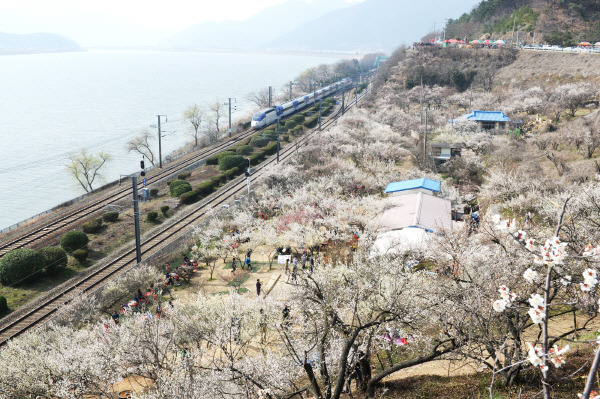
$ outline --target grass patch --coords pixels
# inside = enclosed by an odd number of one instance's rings
[[[251,262],[252,272],[256,272],[258,271],[263,267],[268,267],[270,263],[266,262]],[[228,270],[232,269],[232,263],[233,262],[229,261],[223,267],[224,270],[228,269]],[[238,271],[240,269],[239,262],[237,267]],[[244,270],[246,270],[245,265],[244,263]]]
[[[73,277],[86,268],[78,265],[70,264],[63,272],[58,275],[50,277],[42,276],[33,283],[14,287],[0,286],[0,296],[4,296],[6,297],[9,310],[0,316],[4,316],[22,306],[31,300]]]
[[[220,291],[212,294],[215,296],[218,295],[228,295],[229,293],[229,291],[227,290],[223,291]],[[243,294],[249,292],[249,289],[243,287],[238,290],[238,294]]]
[[[248,273],[237,277],[233,280],[231,282],[227,283],[227,286],[231,286],[234,287],[238,286],[238,287],[242,285],[250,278],[250,274]]]

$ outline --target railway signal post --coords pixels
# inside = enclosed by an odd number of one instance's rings
[[[321,109],[322,101],[320,98],[319,103],[319,115],[318,119],[319,123],[319,131],[321,131]]]
[[[141,240],[140,235],[139,212],[139,207],[138,205],[139,201],[137,187],[137,176],[133,175],[120,175],[120,177],[131,177],[132,181],[133,198],[134,216],[135,235],[136,245],[136,260],[138,264],[141,263]]]

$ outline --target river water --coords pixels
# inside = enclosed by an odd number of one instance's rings
[[[184,52],[117,50],[91,50],[86,52],[0,56],[0,230],[84,193],[65,167],[71,154],[87,148],[90,152],[107,151],[114,158],[102,168],[103,180],[95,183],[96,187],[139,169],[140,155],[125,152],[126,143],[144,129],[157,123],[157,114],[167,115],[168,122],[163,124],[162,157],[189,142],[188,123],[183,120],[182,113],[192,102],[206,107],[213,101],[225,103],[229,97],[237,98],[237,109],[231,119],[248,117],[254,108],[247,99],[248,94],[271,85],[277,90],[308,67],[336,62],[338,58],[327,56]]]

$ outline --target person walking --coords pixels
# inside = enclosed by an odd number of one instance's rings
[[[117,311],[113,312],[112,317],[113,320],[115,325],[118,325],[119,323],[119,316],[117,312],[115,312]]]
[[[532,221],[533,217],[531,210],[529,210],[526,215],[525,218],[525,227],[530,229]]]
[[[286,259],[285,264],[285,274],[286,276],[289,275],[289,259],[290,258]]]
[[[314,260],[313,256],[310,256],[309,261],[309,273],[311,276],[314,270]]]
[[[307,258],[305,253],[303,253],[301,258],[301,262],[302,270],[305,270],[305,267]]]
[[[260,296],[262,284],[259,279],[257,279],[256,286],[257,297],[258,296]]]
[[[235,272],[237,267],[236,266],[236,259],[234,256],[232,259],[232,272]]]
[[[250,256],[247,255],[245,261],[246,267],[248,271],[251,271],[251,263]]]

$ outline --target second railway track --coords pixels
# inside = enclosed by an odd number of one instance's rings
[[[61,306],[68,302],[72,296],[80,292],[91,292],[101,287],[112,277],[121,274],[137,264],[135,247],[131,247],[110,262],[81,279],[65,286],[63,290],[46,298],[28,309],[24,314],[16,318],[0,328],[0,346],[4,346],[8,340],[44,322],[53,316]],[[141,245],[142,256],[147,256],[169,243],[182,237],[187,234],[193,225],[204,217],[209,210],[231,200],[247,190],[245,177],[240,176],[208,198],[204,203],[172,224],[152,233]],[[280,162],[284,161],[293,155],[298,145],[306,143],[320,131],[316,128],[297,139],[295,144],[290,145],[280,151]],[[218,149],[214,147],[206,151],[205,157],[227,147],[255,132],[247,131],[239,135],[236,140],[223,143]],[[277,162],[275,156],[271,157],[257,167],[252,176],[253,181],[259,178],[264,174],[264,168]],[[341,114],[340,108],[323,123],[323,127],[330,127]],[[130,195],[130,189],[124,189],[118,194],[125,196]],[[97,201],[98,206],[103,207],[105,202]],[[165,171],[170,176],[174,171]],[[198,162],[199,154],[194,162]],[[352,102],[347,108],[353,107]]]

